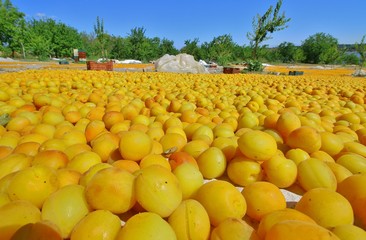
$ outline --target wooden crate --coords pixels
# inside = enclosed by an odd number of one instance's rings
[[[230,67],[224,67],[223,69],[223,73],[228,74],[240,73],[241,72],[240,68]]]
[[[87,70],[100,70],[109,71],[113,71],[113,63],[112,61],[100,63],[93,61],[87,61]]]
[[[302,71],[289,71],[289,75],[298,76],[298,75],[302,75],[305,73]]]

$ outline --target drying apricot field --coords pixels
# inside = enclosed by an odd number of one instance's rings
[[[349,71],[313,70],[300,76],[261,74],[190,74],[147,72],[88,71],[78,69],[39,69],[0,73],[0,239],[60,239],[82,240],[86,239],[125,240],[137,239],[182,240],[303,240],[320,239],[361,240],[366,238],[366,78],[352,77]],[[286,198],[286,192],[299,197],[295,200]]]

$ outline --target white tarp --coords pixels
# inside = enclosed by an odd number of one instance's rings
[[[161,72],[167,72],[188,73],[206,73],[208,72],[204,66],[198,62],[193,59],[195,58],[191,55],[187,54],[182,54],[174,55],[170,55],[166,54],[159,59],[155,62],[155,67],[156,71]]]

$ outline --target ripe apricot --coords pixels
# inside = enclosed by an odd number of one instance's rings
[[[123,226],[115,239],[118,240],[126,240],[143,239],[147,239],[152,237],[150,236],[158,236],[162,240],[176,240],[177,237],[173,229],[166,220],[157,214],[152,212],[142,212],[135,215],[128,219],[124,226]]]
[[[107,167],[98,171],[97,171],[91,179],[86,183],[85,192],[85,196],[86,200],[90,206],[94,209],[107,210],[113,213],[118,214],[126,212],[132,208],[136,201],[136,196],[134,190],[134,183],[135,177],[131,173],[126,170],[120,168],[114,167]]]
[[[257,116],[252,112],[247,112],[239,116],[238,123],[238,129],[243,128],[254,128],[258,126],[259,124],[259,120]]]
[[[212,230],[210,239],[213,240],[239,240],[244,239],[255,240],[259,240],[259,238],[254,228],[247,223],[243,220],[238,218],[228,218],[223,221],[216,227]]]
[[[314,158],[310,158],[303,161],[298,164],[298,175],[297,179],[302,188],[308,191],[309,190],[315,188],[327,188],[332,190],[336,190],[337,186],[337,180],[331,169],[330,169],[326,163],[321,160]]]
[[[335,235],[341,239],[350,240],[366,240],[366,231],[363,229],[352,224],[342,224],[344,225],[339,225],[331,229],[331,230]]]
[[[97,136],[106,130],[104,122],[100,120],[92,120],[86,125],[85,132],[86,141],[89,142],[96,138]]]
[[[282,221],[291,220],[296,220],[303,221],[311,223],[316,224],[316,223],[312,218],[298,210],[290,208],[283,208],[285,209],[276,210],[272,212],[265,215],[264,216],[260,221],[257,230],[258,235],[261,239],[265,239],[265,237],[270,228],[277,223]]]
[[[238,146],[240,150],[243,154],[251,159],[258,161],[264,161],[269,159],[275,155],[277,151],[277,144],[274,138],[269,134],[259,130],[252,130],[244,133],[239,137],[238,142]]]
[[[111,127],[115,124],[123,121],[124,119],[123,113],[116,111],[109,111],[105,113],[104,114],[102,118],[103,123],[104,121],[105,126],[107,129],[111,129]]]
[[[14,149],[13,153],[23,153],[29,156],[35,156],[38,152],[39,146],[40,148],[40,143],[36,142],[23,142],[23,143],[16,145],[18,146]],[[0,151],[1,153],[1,149]],[[5,152],[5,149],[4,150]]]
[[[138,161],[149,154],[151,152],[153,145],[153,143],[151,139],[147,134],[140,131],[135,130],[133,131],[122,132],[120,135],[119,150],[121,154],[121,155],[124,159]]]
[[[299,148],[309,153],[311,153],[319,150],[321,146],[321,136],[314,128],[307,126],[303,126],[293,130],[288,136],[286,142],[286,144],[292,148]]]
[[[141,169],[145,168],[152,165],[159,165],[164,167],[168,169],[169,170],[171,170],[171,166],[168,160],[163,155],[159,154],[149,154],[140,160],[139,165]]]
[[[239,185],[240,186],[246,186],[254,182],[259,181],[263,179],[263,171],[260,164],[256,161],[246,158],[248,157],[242,156],[235,156],[228,164],[227,169],[226,171],[229,178],[232,182]]]
[[[40,222],[33,223],[29,223],[25,225],[24,225],[15,232],[11,239],[13,240],[24,239],[47,239],[62,240],[61,232],[60,231],[58,227],[53,223],[49,221],[38,221]]]
[[[327,152],[329,155],[334,156],[343,150],[344,146],[344,144],[340,137],[337,135],[333,133],[329,132],[322,132],[320,133],[321,139],[321,145],[320,150]]]
[[[285,153],[285,157],[289,159],[290,159],[296,163],[297,166],[301,161],[307,160],[306,159],[310,158],[310,155],[305,151],[299,148],[292,148],[294,149],[290,149]]]
[[[0,146],[0,159],[2,159],[8,156],[13,152],[13,148],[9,146]],[[23,154],[25,154],[24,152]]]
[[[285,220],[277,223],[272,226],[267,233],[265,240],[291,240],[295,239],[300,240],[320,239],[325,240],[340,240],[337,236],[329,230],[319,225],[303,221],[297,220]]]
[[[355,225],[356,225],[365,229],[366,225],[366,213],[364,210],[366,199],[366,189],[365,185],[366,175],[364,174],[356,174],[348,177],[338,184],[337,192],[344,196],[350,203],[353,209],[355,217]]]
[[[36,206],[41,209],[45,199],[59,188],[59,184],[55,170],[49,167],[42,165],[38,165],[23,169],[16,173],[12,179],[9,185],[8,190],[8,194],[11,200],[26,200],[30,202]]]
[[[178,166],[184,163],[188,163],[191,164],[198,169],[199,168],[197,162],[195,158],[188,153],[186,152],[175,152],[169,155],[169,163],[171,167],[172,171],[173,170]]]
[[[247,215],[251,218],[255,220],[260,221],[264,215],[274,211],[286,208],[286,200],[284,196],[280,190],[277,186],[271,183],[263,181],[259,181],[248,184],[242,191],[242,194],[246,200],[247,206]]]
[[[21,153],[15,153],[7,156],[0,161],[0,180],[7,175],[21,170],[31,166],[32,158],[32,157],[26,155]]]
[[[210,224],[209,217],[204,207],[197,201],[193,199],[188,199],[183,201],[176,209],[168,218],[168,222],[175,232],[178,239],[208,239],[210,232]]]
[[[221,149],[225,156],[227,161],[230,161],[235,156],[237,149],[238,144],[237,143],[237,138],[235,137],[219,137],[215,138],[211,145],[212,147],[216,147],[220,149]]]
[[[300,127],[301,127],[301,122],[298,116],[294,113],[290,111],[286,111],[282,113],[281,113],[279,117],[276,122],[276,129],[281,135],[284,139],[288,139],[287,138],[292,131]]]
[[[202,204],[206,210],[210,218],[210,222],[213,226],[217,226],[223,221],[227,218],[232,217],[241,219],[246,214],[247,208],[246,200],[240,192],[235,186],[230,183],[226,181],[220,180],[213,180],[202,185],[195,194],[194,198]],[[215,199],[215,201],[212,200]]]
[[[337,158],[336,163],[337,163],[343,166],[353,173],[353,174],[366,173],[366,158],[360,155],[352,153],[346,153]]]
[[[223,175],[226,169],[227,163],[224,153],[218,148],[214,147],[210,147],[201,153],[197,159],[197,162],[199,169],[204,177],[207,179],[210,179],[217,178]]]
[[[184,199],[188,199],[192,197],[196,192],[204,183],[204,178],[202,174],[197,167],[187,162],[184,162],[173,169],[172,173],[176,176],[179,182],[181,190],[182,190],[182,198]]]
[[[41,219],[41,210],[31,203],[31,202],[23,200],[16,200],[8,203],[0,207],[0,215],[5,217],[0,218],[0,234],[3,239],[11,239],[18,229],[27,224],[39,222]]]
[[[59,188],[61,188],[65,186],[74,184],[78,184],[80,183],[80,179],[82,175],[80,172],[71,169],[65,168],[60,169],[56,170],[56,173],[59,184]]]
[[[293,161],[282,156],[275,156],[262,163],[261,165],[263,168],[267,180],[275,185],[280,188],[285,188],[291,186],[297,179],[297,167],[295,163]]]
[[[98,154],[101,158],[102,162],[106,162],[111,158],[113,158],[113,153],[117,150],[118,152],[119,140],[120,140],[118,136],[109,132],[103,132],[94,138],[90,143],[92,147],[92,151]]]
[[[324,188],[316,188],[308,191],[304,194],[296,205],[295,209],[304,213],[309,216],[313,219],[320,225],[325,228],[329,229],[343,224],[353,224],[354,220],[354,216],[351,204],[349,203],[347,199],[340,194],[333,190],[328,189]]]
[[[136,172],[136,178],[134,187],[137,201],[143,208],[150,212],[156,213],[162,217],[167,217],[178,207],[182,200],[182,191],[179,185],[179,181],[175,175],[167,169],[159,165],[151,165]]]
[[[80,185],[72,184],[74,185],[68,185],[64,187],[59,189],[48,197],[45,201],[42,207],[42,211],[41,216],[42,220],[50,221],[57,225],[61,232],[62,238],[69,238],[72,230],[79,221],[86,215],[90,212],[90,208],[87,203],[84,193],[85,188]]]
[[[343,180],[352,175],[353,175],[351,171],[350,171],[345,167],[335,162],[326,162],[326,163],[331,170],[335,176],[337,180],[337,183],[339,183],[343,181]]]
[[[73,170],[80,172],[82,174],[86,172],[89,168],[97,164],[102,162],[101,158],[97,153],[90,151],[84,151],[86,152],[82,152],[76,155],[67,163],[66,167]]]
[[[186,152],[192,156],[193,158],[197,159],[200,154],[210,147],[210,145],[205,141],[201,139],[197,139],[199,140],[192,140],[188,142],[187,143],[182,149],[182,151]]]

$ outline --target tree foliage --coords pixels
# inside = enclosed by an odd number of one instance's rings
[[[15,49],[18,43],[15,41],[18,40],[14,37],[17,35],[18,29],[22,23],[22,21],[24,18],[25,14],[19,11],[18,10],[17,8],[13,6],[10,0],[3,0],[5,1],[0,0],[0,36],[1,46],[3,47],[5,46],[11,50],[11,53],[14,58]]]
[[[185,40],[184,43],[185,44],[182,48],[181,51],[182,53],[186,53],[191,55],[197,60],[202,59],[202,50],[198,43],[199,43],[199,38],[196,38],[192,40]]]
[[[108,54],[107,53],[106,44],[107,46],[108,37],[107,33],[104,30],[104,23],[103,19],[100,19],[98,15],[96,19],[96,23],[94,26],[94,32],[96,36],[96,39],[99,44],[100,49],[102,58],[105,59],[106,59]]]
[[[312,63],[316,64],[319,63],[326,64],[333,63],[339,58],[341,54],[338,48],[338,40],[329,34],[321,33],[317,33],[312,35],[305,40],[302,44],[302,48],[304,53],[305,61],[307,63]]]
[[[26,48],[34,55],[40,59],[44,59],[51,56],[58,58],[71,57],[73,49],[81,47],[81,37],[77,30],[66,25],[49,18],[45,18],[39,20],[33,19],[29,21],[27,27],[28,31],[27,34],[28,40],[26,44]]]
[[[268,9],[262,16],[258,14],[254,17],[252,22],[253,32],[248,32],[247,37],[250,41],[252,48],[252,55],[253,59],[258,59],[258,53],[261,43],[271,38],[270,34],[287,28],[287,24],[291,19],[285,17],[285,13],[279,14],[282,4],[282,0],[279,0],[276,5],[274,9],[272,4]]]
[[[359,43],[355,43],[355,48],[358,53],[360,56],[360,67],[364,66],[364,65],[366,61],[366,43],[365,41],[366,35],[364,35]]]
[[[146,29],[142,27],[133,28],[126,37],[109,35],[105,29],[103,19],[97,18],[92,33],[81,32],[63,23],[50,18],[34,19],[25,19],[25,15],[12,5],[11,0],[0,0],[0,56],[6,56],[43,59],[72,57],[74,48],[86,51],[88,59],[96,59],[101,57],[111,59],[134,59],[146,62],[156,60],[165,54],[175,55],[179,53],[192,54],[197,61],[201,59],[207,62],[215,62],[221,65],[246,62],[251,59],[259,61],[280,62],[335,63],[356,64],[365,64],[365,35],[358,44],[349,44],[340,50],[337,39],[325,33],[318,33],[305,40],[300,47],[288,42],[281,43],[277,48],[271,48],[261,43],[271,38],[271,34],[285,28],[290,20],[281,12],[282,0],[278,0],[277,4],[268,8],[264,15],[258,15],[253,18],[253,33],[246,33],[251,44],[247,46],[240,46],[233,42],[231,35],[227,34],[215,37],[210,41],[200,44],[198,38],[184,41],[184,46],[180,49],[175,48],[173,41],[165,38],[153,37],[146,37]],[[350,54],[344,51],[357,51],[360,56]]]
[[[288,42],[284,42],[280,44],[279,45],[277,48],[280,60],[281,61],[285,63],[292,63],[301,62],[304,58],[303,52],[302,49],[296,46],[292,43]]]
[[[207,54],[208,54],[207,58],[208,60],[216,62],[221,65],[225,65],[233,61],[234,59],[234,48],[236,44],[233,41],[231,35],[229,35],[225,34],[214,38],[212,41],[207,44]]]

